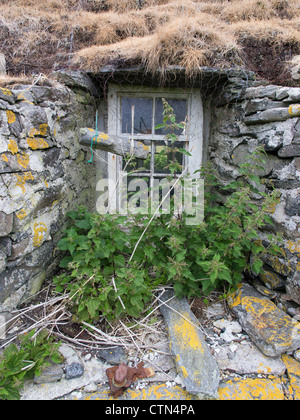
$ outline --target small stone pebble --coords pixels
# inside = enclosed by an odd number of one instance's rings
[[[84,372],[84,368],[82,364],[80,363],[74,362],[69,365],[66,366],[65,371],[65,376],[67,380],[68,380],[80,377],[82,376]]]

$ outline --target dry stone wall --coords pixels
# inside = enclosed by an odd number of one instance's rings
[[[18,86],[13,89],[0,88],[0,315],[8,314],[23,299],[35,293],[40,287],[43,281],[56,267],[59,256],[56,245],[65,220],[66,212],[77,205],[85,205],[91,210],[95,204],[95,170],[93,165],[85,163],[89,158],[88,149],[79,145],[80,127],[95,126],[95,97],[86,89],[76,87],[70,88],[58,82],[51,86]]]
[[[59,255],[56,246],[64,224],[66,212],[77,205],[84,205],[93,211],[95,204],[95,164],[86,163],[90,157],[88,148],[79,144],[80,129],[84,127],[94,127],[97,104],[97,91],[86,75],[61,73],[56,76],[59,81],[49,86],[18,86],[13,89],[0,88],[0,317],[11,312],[23,299],[37,291],[46,277],[58,266]],[[276,86],[256,86],[247,74],[243,80],[238,72],[232,78],[217,100],[210,103],[210,130],[204,134],[207,142],[205,156],[214,163],[221,181],[225,183],[238,177],[238,167],[257,146],[262,145],[267,153],[265,166],[259,173],[266,189],[275,186],[281,193],[280,203],[270,211],[274,222],[273,232],[279,232],[283,235],[285,256],[278,258],[265,257],[264,272],[260,276],[260,281],[269,288],[284,290],[289,298],[299,306],[300,300],[299,256],[300,252],[299,227],[300,129],[300,89]],[[262,232],[262,240],[267,239]]]
[[[299,229],[300,215],[300,123],[300,88],[293,88],[271,85],[246,87],[240,84],[240,88],[229,101],[218,102],[212,109],[211,125],[207,153],[209,159],[214,162],[220,180],[225,184],[238,177],[237,167],[245,161],[245,157],[255,150],[259,146],[263,146],[266,153],[264,167],[258,174],[263,182],[265,190],[274,187],[280,191],[280,203],[269,211],[274,223],[272,231],[264,233],[280,232],[284,239],[283,256],[279,258],[265,257],[264,270],[260,277],[261,282],[273,289],[283,289],[294,302],[300,305],[300,265],[299,261],[300,251]],[[225,97],[230,98],[231,85],[224,92]],[[262,239],[266,240],[266,236],[262,234]]]

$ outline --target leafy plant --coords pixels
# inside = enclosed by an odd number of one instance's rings
[[[259,239],[263,227],[272,222],[268,212],[279,200],[278,193],[265,191],[260,179],[256,174],[258,169],[264,164],[264,151],[259,147],[239,168],[240,177],[226,185],[220,183],[211,165],[204,166],[200,172],[205,181],[205,221],[198,226],[191,226],[186,223],[187,216],[184,212],[180,215],[158,213],[158,218],[151,215],[133,214],[129,218],[119,215],[102,215],[89,213],[83,208],[67,213],[71,222],[64,235],[58,244],[59,249],[67,252],[60,265],[68,270],[54,280],[57,293],[66,290],[70,293],[70,302],[79,320],[92,321],[98,318],[100,313],[110,319],[116,318],[126,315],[138,316],[152,296],[152,291],[157,285],[172,283],[177,296],[199,296],[220,288],[235,288],[241,281],[245,272],[251,271],[258,275],[263,265],[261,257],[263,253],[276,254],[280,252],[276,238],[270,235],[266,243]],[[189,154],[189,152],[175,147],[178,131],[184,128],[184,123],[176,123],[172,108],[164,101],[164,112],[163,123],[155,128],[165,128],[170,145],[164,152],[172,155],[168,167],[173,177],[183,169],[176,158],[176,152]]]
[[[131,251],[132,236],[124,231],[130,231],[128,218],[122,216],[91,214],[81,207],[67,214],[72,222],[65,232],[65,235],[58,244],[59,249],[69,252],[61,261],[61,267],[72,269],[69,273],[64,273],[54,279],[57,292],[68,291],[70,304],[79,320],[92,321],[99,317],[100,313],[109,319],[118,318],[125,315],[138,316],[151,296],[151,291],[154,283],[149,276],[146,270],[138,266],[134,261],[129,266],[128,261]]]
[[[13,343],[8,346],[0,357],[0,399],[5,400],[18,400],[20,397],[20,389],[22,388],[24,380],[33,378],[36,375],[40,375],[42,367],[50,363],[49,360],[55,363],[59,363],[62,361],[62,357],[57,349],[60,343],[54,343],[51,338],[47,338],[47,331],[43,331],[33,338],[35,331],[33,330],[28,334],[21,337],[19,346]]]

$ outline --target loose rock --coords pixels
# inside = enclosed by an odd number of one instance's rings
[[[228,300],[229,305],[234,314],[238,316],[240,324],[260,350],[266,355],[276,357],[286,352],[295,350],[300,348],[300,324],[284,312],[278,309],[276,305],[267,298],[262,295],[248,284],[243,284]]]
[[[160,308],[169,332],[170,344],[171,350],[174,356],[177,370],[187,391],[193,394],[197,394],[201,398],[215,398],[217,393],[220,377],[219,369],[205,341],[204,336],[198,327],[198,323],[196,318],[191,311],[186,299],[179,299],[174,296],[173,290],[169,290],[163,294],[161,300],[167,303]]]
[[[82,376],[84,372],[84,368],[82,364],[81,363],[73,362],[73,363],[65,367],[65,376],[67,380],[78,378]]]

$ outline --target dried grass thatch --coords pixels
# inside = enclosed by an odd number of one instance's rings
[[[46,0],[39,2],[32,0],[0,0],[0,40],[9,70],[13,75],[40,72],[46,73],[52,70],[67,66],[97,72],[101,66],[111,64],[117,67],[134,64],[144,65],[150,72],[176,64],[185,67],[189,75],[203,66],[232,67],[237,66],[255,71],[259,75],[274,81],[278,75],[283,73],[285,62],[289,62],[300,53],[300,0],[122,0]]]

